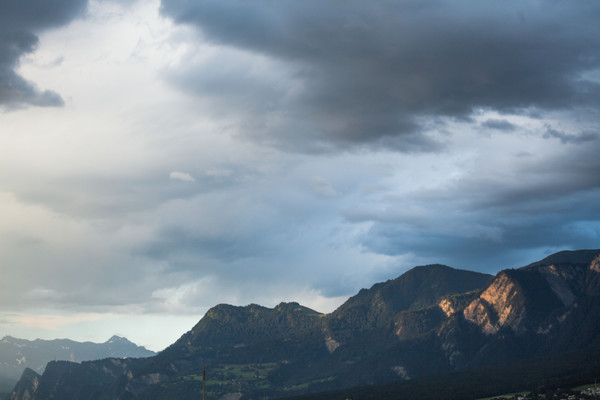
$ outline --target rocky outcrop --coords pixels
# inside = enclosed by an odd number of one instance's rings
[[[399,313],[394,319],[394,332],[400,340],[405,340],[413,338],[417,338],[437,328],[444,320],[446,316],[439,307],[434,306],[418,311],[407,311]]]
[[[592,261],[590,264],[590,270],[595,272],[600,273],[600,254],[598,254]]]
[[[341,344],[337,342],[330,336],[328,336],[325,341],[325,346],[326,344],[327,350],[331,353],[333,353],[340,345]]]
[[[454,305],[449,299],[442,299],[438,305],[439,305],[440,309],[444,312],[447,317],[449,317],[457,313],[456,307]]]
[[[543,275],[552,290],[565,306],[569,306],[575,301],[576,297],[569,285],[569,282],[573,280],[573,274],[567,269],[561,269],[554,265],[551,265],[539,268],[540,273]]]
[[[507,270],[499,274],[482,293],[479,297],[471,302],[465,309],[463,313],[465,319],[479,326],[484,333],[489,335],[497,333],[502,327],[509,327],[515,331],[521,331],[525,328],[522,323],[525,317],[526,309],[522,287],[517,282]]]
[[[125,387],[125,391],[135,396],[136,396],[142,393],[151,385],[155,385],[162,382],[166,381],[169,377],[168,375],[156,372],[158,373],[151,373],[139,376],[134,378],[132,374],[128,372],[127,377],[129,378],[127,383]]]

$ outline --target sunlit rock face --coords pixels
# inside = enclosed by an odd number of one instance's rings
[[[439,306],[446,315],[448,317],[449,317],[457,312],[456,311],[453,305],[450,300],[446,299],[443,299],[439,304]]]
[[[596,296],[600,294],[600,254],[596,249],[576,252],[561,252],[525,267],[515,270],[507,270],[500,272],[485,290],[464,309],[463,315],[466,320],[478,326],[482,332],[488,335],[497,334],[502,328],[508,328],[517,333],[522,333],[531,329],[540,333],[549,333],[550,319],[561,322],[557,315],[562,315],[568,307],[577,306],[577,301],[588,296]],[[439,305],[450,316],[451,305],[447,302]]]
[[[523,330],[521,323],[525,314],[525,304],[524,297],[518,283],[512,278],[508,272],[501,272],[492,282],[486,290],[476,299],[471,302],[463,312],[465,319],[474,323],[480,327],[484,333],[489,334],[497,333],[503,327],[508,326],[517,331]]]
[[[600,254],[598,254],[592,261],[590,265],[590,270],[600,273]]]

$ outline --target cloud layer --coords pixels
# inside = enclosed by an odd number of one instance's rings
[[[257,130],[248,134],[283,148],[299,151],[328,150],[360,146],[408,151],[438,151],[441,145],[428,135],[424,119],[442,117],[469,119],[479,108],[508,113],[598,106],[598,82],[585,79],[585,73],[599,68],[600,29],[597,24],[600,8],[592,2],[574,4],[552,1],[530,1],[492,5],[458,1],[384,1],[373,3],[354,1],[253,2],[162,0],[161,11],[176,22],[197,27],[204,39],[212,43],[267,58],[277,68],[285,69],[287,78],[283,83],[271,75],[252,73],[258,66],[256,60],[237,58],[244,65],[231,66],[236,60],[217,58],[219,74],[206,73],[217,67],[205,63],[199,68],[183,71],[183,84],[201,96],[214,95],[207,86],[232,88],[220,94],[223,107],[232,106],[231,114],[245,113],[238,118],[258,124]],[[241,96],[252,98],[255,104],[246,110],[237,105]]]
[[[218,303],[273,305],[291,299],[321,311],[330,311],[359,289],[396,276],[416,264],[441,263],[490,273],[534,261],[555,250],[597,247],[600,242],[600,120],[597,109],[600,92],[600,7],[593,2],[532,1],[496,4],[468,1],[265,1],[103,0],[48,2],[8,0],[0,5],[0,266],[0,329],[23,333],[38,314],[55,335],[71,336],[76,331],[89,341],[93,332],[128,334],[134,340],[136,327],[151,325],[157,351],[193,325],[206,309]],[[168,333],[167,315],[181,331]]]

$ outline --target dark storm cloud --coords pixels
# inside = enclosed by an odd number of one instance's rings
[[[521,160],[509,178],[489,174],[462,179],[447,189],[433,192],[424,192],[391,205],[388,213],[348,212],[346,217],[353,222],[372,222],[371,228],[362,238],[364,246],[371,251],[391,255],[415,253],[429,262],[441,262],[456,266],[492,272],[502,268],[520,266],[523,260],[534,261],[544,253],[566,249],[598,248],[600,243],[600,159],[597,155],[600,150],[600,141],[587,142],[578,152],[564,152],[561,156],[540,161]],[[431,212],[424,217],[395,212],[415,204],[421,205]]]
[[[500,3],[433,0],[427,1],[380,1],[376,2],[323,0],[242,2],[231,0],[188,1],[184,0],[162,0],[161,12],[179,23],[194,25],[211,42],[263,55],[284,63],[293,71],[296,90],[270,108],[261,110],[266,114],[285,119],[284,126],[265,125],[260,133],[276,145],[307,150],[314,143],[337,148],[365,144],[374,147],[393,147],[404,150],[423,151],[440,149],[440,145],[420,132],[422,117],[439,116],[468,119],[473,110],[482,108],[505,112],[519,112],[524,109],[566,109],[599,105],[599,83],[581,78],[583,73],[600,67],[600,4],[593,2],[532,1]],[[200,75],[189,74],[186,78],[191,86]]]
[[[63,106],[63,101],[59,94],[50,90],[41,90],[33,83],[26,80],[15,71],[19,65],[21,57],[32,52],[36,49],[39,40],[37,34],[46,29],[63,25],[67,23],[85,11],[88,0],[58,0],[54,1],[34,0],[5,0],[0,3],[0,106],[11,108],[29,104],[39,106]]]
[[[540,216],[523,220],[511,219],[503,223],[502,215],[497,215],[498,220],[482,221],[501,230],[503,234],[501,238],[494,238],[482,236],[461,236],[458,232],[412,231],[403,230],[395,226],[377,224],[369,234],[365,244],[369,249],[390,255],[396,255],[411,252],[419,255],[427,263],[441,263],[456,267],[494,273],[501,269],[519,267],[542,258],[544,254],[566,249],[598,248],[600,233],[598,226],[600,217],[596,211],[597,220],[591,221],[589,225],[583,222],[571,222],[567,219],[575,215],[566,213],[558,217]]]

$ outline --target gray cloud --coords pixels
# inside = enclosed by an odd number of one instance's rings
[[[241,84],[238,89],[266,106],[258,110],[268,122],[277,119],[280,123],[266,123],[253,137],[286,149],[309,151],[345,148],[361,145],[377,148],[394,148],[406,151],[439,151],[441,145],[423,133],[422,118],[436,116],[468,119],[473,110],[483,108],[515,113],[525,109],[566,109],[598,105],[600,87],[596,81],[583,79],[581,74],[600,67],[600,29],[597,24],[600,6],[591,2],[572,4],[550,1],[492,5],[469,2],[433,0],[424,2],[406,1],[385,1],[367,4],[359,1],[302,1],[255,2],[162,0],[161,12],[179,23],[193,25],[212,43],[263,55],[283,64],[293,77],[283,91],[286,96],[274,96]],[[203,96],[207,89],[196,84],[201,77],[188,70],[183,79]],[[240,93],[225,95],[225,100],[239,99]],[[243,120],[254,118],[255,113],[238,117]]]
[[[141,252],[145,256],[159,260],[168,260],[170,267],[176,270],[199,270],[199,260],[204,258],[215,259],[221,262],[230,262],[249,257],[254,257],[265,254],[268,248],[264,237],[253,237],[249,235],[237,235],[233,233],[208,234],[190,232],[177,227],[163,228],[157,233],[158,239],[145,245]]]
[[[481,123],[482,127],[501,131],[506,132],[511,132],[515,130],[516,126],[508,121],[507,120],[497,119],[489,119]]]
[[[495,215],[496,219],[484,220],[478,222],[503,233],[499,238],[471,235],[466,235],[462,232],[437,232],[433,230],[411,230],[401,229],[397,226],[377,224],[370,232],[364,243],[369,249],[391,255],[395,255],[412,252],[420,255],[424,263],[440,262],[454,266],[485,272],[494,273],[501,269],[522,266],[528,262],[538,260],[542,255],[566,249],[597,248],[600,232],[597,227],[599,219],[596,209],[596,220],[588,224],[569,221],[574,215],[566,213],[557,218],[550,218],[546,215],[519,221],[515,218],[503,223],[503,215]]]
[[[19,64],[21,57],[34,51],[38,44],[37,34],[46,29],[64,25],[85,11],[87,4],[87,0],[60,0],[51,2],[40,0],[7,0],[0,3],[0,106],[9,109],[25,105],[46,106],[62,106],[64,102],[59,94],[50,90],[41,90],[33,83],[25,79],[15,71]]]
[[[592,132],[587,131],[576,134],[570,134],[554,129],[547,127],[546,132],[544,135],[544,138],[550,138],[559,139],[562,143],[566,144],[570,143],[573,144],[584,143],[597,140],[599,137],[598,133]]]

